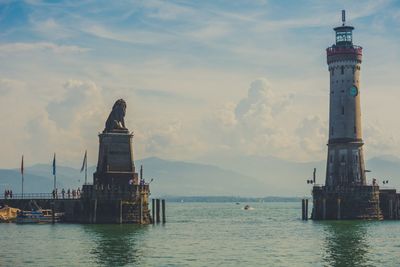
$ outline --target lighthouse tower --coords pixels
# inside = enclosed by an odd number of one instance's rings
[[[342,26],[334,28],[336,35],[336,43],[327,49],[327,62],[329,67],[330,79],[330,97],[329,120],[329,131],[328,152],[326,176],[326,186],[335,187],[333,186],[366,185],[363,151],[362,147],[363,145],[361,123],[360,94],[360,77],[362,57],[362,47],[353,44],[353,34],[354,27],[346,25],[345,16],[345,11],[342,11]]]
[[[383,219],[380,207],[380,188],[375,182],[368,185],[366,181],[363,151],[363,145],[361,123],[360,97],[361,93],[360,84],[360,77],[362,57],[362,48],[353,44],[353,34],[354,27],[346,25],[345,12],[342,10],[342,25],[335,28],[336,43],[327,48],[327,60],[330,78],[329,129],[327,164],[325,185],[313,185],[313,205],[312,218],[316,220],[335,219]]]

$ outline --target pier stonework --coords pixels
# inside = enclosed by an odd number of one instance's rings
[[[342,19],[342,26],[334,28],[336,35],[336,43],[326,50],[330,76],[329,134],[325,185],[314,185],[312,192],[313,198],[313,204],[312,219],[317,220],[334,219],[338,220],[343,219],[379,219],[393,218],[399,214],[397,204],[400,197],[395,190],[383,194],[375,181],[371,185],[367,184],[363,148],[364,143],[362,137],[360,99],[361,95],[360,80],[362,57],[362,47],[354,45],[352,32],[354,27],[345,25],[345,15],[343,10]]]

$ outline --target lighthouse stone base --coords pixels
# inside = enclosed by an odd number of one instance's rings
[[[331,187],[323,186],[313,186],[313,204],[312,219],[317,220],[330,220],[353,219],[382,220],[383,218],[380,207],[379,190],[379,186],[375,185],[365,185],[361,186]]]

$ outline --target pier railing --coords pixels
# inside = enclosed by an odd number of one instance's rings
[[[62,195],[62,193],[59,193],[56,195],[54,197],[52,193],[24,193],[23,195],[19,193],[20,194],[12,194],[12,198],[11,196],[0,195],[0,199],[78,199],[82,196],[77,195],[79,196],[75,195],[73,198],[72,193],[69,197],[67,194]]]

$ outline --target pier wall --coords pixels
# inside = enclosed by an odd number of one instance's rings
[[[59,213],[64,213],[63,222],[76,223],[124,223],[147,224],[151,223],[150,211],[149,211],[147,203],[140,203],[134,200],[110,199],[87,199],[84,198],[80,199],[0,199],[0,205],[2,206],[6,205],[23,210],[37,209],[37,206],[43,209],[54,209],[54,212]]]
[[[379,220],[386,219],[400,219],[400,194],[396,193],[396,189],[379,189],[379,186],[375,185],[366,185],[364,186],[328,187],[326,186],[314,186],[313,191],[313,202],[312,219],[317,220],[331,220],[354,219]]]

